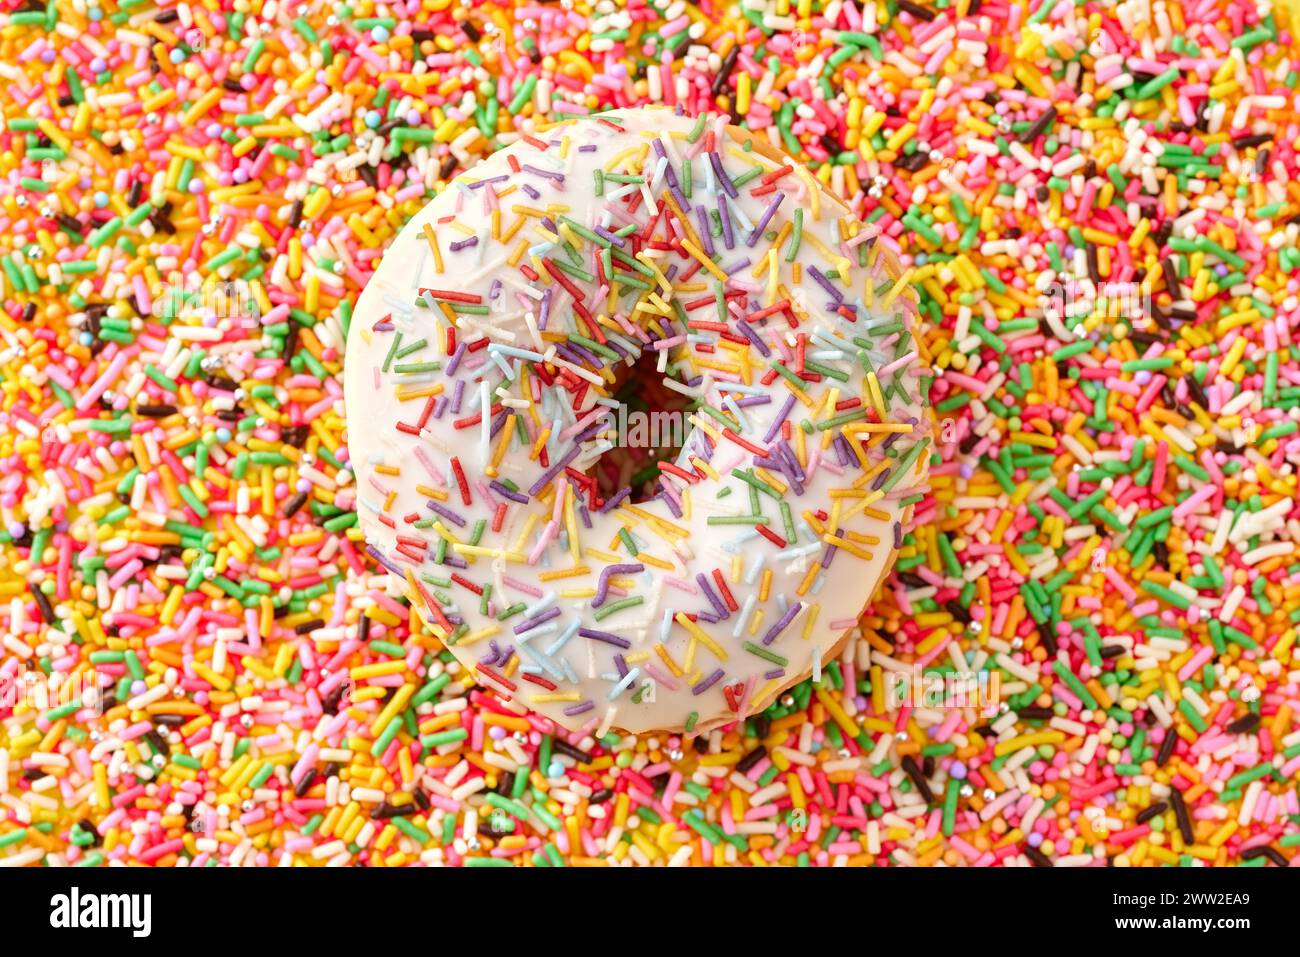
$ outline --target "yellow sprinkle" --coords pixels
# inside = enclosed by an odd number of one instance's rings
[[[700,249],[688,239],[682,239],[682,246],[689,254],[700,262],[714,277],[723,282],[727,282],[729,277],[710,259],[706,257]]]
[[[675,621],[691,634],[696,640],[710,650],[719,661],[727,661],[727,653],[695,623],[690,620],[684,613],[679,612],[673,617]]]
[[[444,266],[439,244],[434,230],[432,224],[426,223],[423,228],[424,234],[433,256],[436,271],[440,274],[444,272]]]
[[[654,647],[656,652],[675,677],[681,677],[684,673],[668,652],[664,645],[660,643],[656,643]]]

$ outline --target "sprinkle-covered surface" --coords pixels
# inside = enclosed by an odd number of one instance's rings
[[[678,731],[695,734],[759,713],[799,678],[817,677],[888,568],[924,477],[932,423],[922,403],[914,294],[863,225],[804,169],[719,116],[686,117],[661,107],[603,113],[537,129],[459,177],[394,239],[354,312],[347,353],[346,398],[350,449],[358,484],[358,513],[373,556],[399,581],[431,631],[493,692],[579,733]],[[678,400],[675,415],[631,398],[657,386]],[[675,421],[684,447],[657,455]]]
[[[1288,865],[1300,844],[1295,671],[1298,408],[1296,47],[1285,8],[1236,2],[825,3],[429,4],[82,3],[21,4],[0,18],[0,283],[0,607],[6,680],[60,675],[77,696],[52,702],[8,690],[0,712],[0,864],[664,864]],[[730,113],[810,166],[897,253],[919,295],[941,439],[894,574],[839,660],[742,723],[700,736],[570,736],[475,685],[364,553],[342,414],[341,351],[356,297],[388,242],[446,178],[544,121],[647,102]],[[890,704],[884,674],[916,663],[934,671],[997,670],[1006,711]]]

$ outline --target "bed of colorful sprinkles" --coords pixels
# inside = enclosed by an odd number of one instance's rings
[[[1220,0],[859,2],[615,3],[178,4],[30,1],[0,17],[0,284],[0,624],[7,697],[0,704],[0,864],[510,864],[1289,865],[1300,842],[1298,679],[1292,660],[1300,603],[1296,462],[1300,452],[1297,50],[1285,8]],[[745,722],[698,737],[574,738],[479,689],[387,591],[358,534],[342,415],[339,354],[355,299],[387,241],[452,172],[544,121],[643,102],[730,112],[807,163],[896,249],[919,290],[941,434],[918,527],[843,658]],[[887,700],[887,673],[917,665],[933,674],[996,670],[1004,707],[995,712]],[[38,702],[53,675],[77,697]]]

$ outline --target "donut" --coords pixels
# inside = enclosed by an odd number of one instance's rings
[[[469,676],[498,697],[576,731],[700,733],[759,712],[835,656],[903,545],[916,489],[926,479],[932,435],[922,378],[928,358],[913,331],[916,295],[879,237],[807,170],[766,140],[717,118],[645,108],[572,119],[524,134],[451,182],[402,229],[358,300],[346,342],[345,399],[358,512],[368,551]],[[647,448],[631,434],[657,416],[682,423],[681,447]]]

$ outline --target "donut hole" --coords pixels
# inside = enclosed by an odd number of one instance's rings
[[[657,367],[658,352],[647,349],[631,364],[618,364],[609,394],[619,405],[612,412],[610,441],[615,443],[589,467],[588,474],[594,476],[599,497],[608,500],[626,486],[632,487],[628,500],[634,505],[655,498],[659,491],[660,462],[675,463],[690,432],[689,416],[698,402],[664,384],[672,367],[662,374]]]

